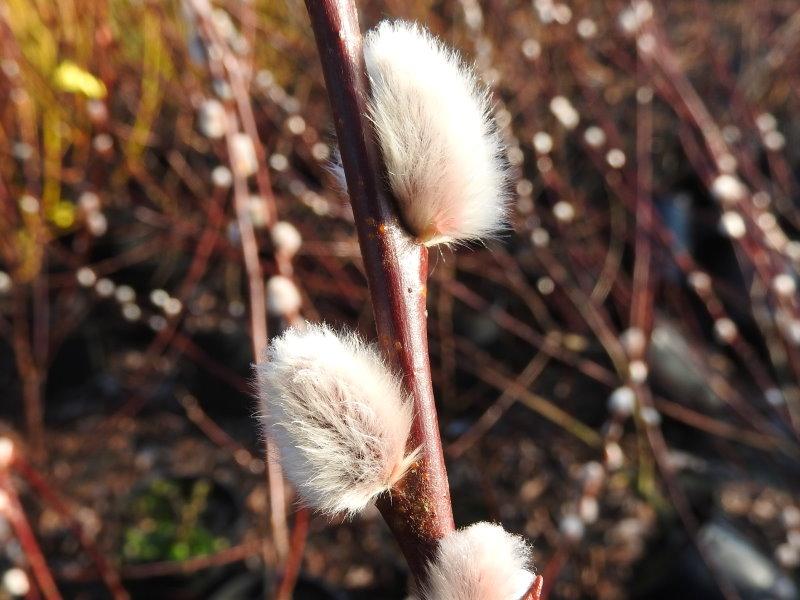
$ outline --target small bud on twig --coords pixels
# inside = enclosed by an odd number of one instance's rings
[[[245,178],[255,174],[258,170],[258,162],[253,139],[245,133],[236,133],[231,136],[229,143],[229,159],[233,173],[241,177]]]
[[[302,299],[296,286],[290,278],[282,275],[276,275],[269,279],[266,286],[266,292],[267,308],[269,313],[276,316],[284,317],[297,314],[302,305]]]
[[[199,128],[203,135],[211,139],[219,139],[223,137],[227,127],[227,117],[224,106],[217,99],[208,99],[201,104],[199,112]]]
[[[636,395],[634,390],[628,386],[622,386],[614,390],[610,395],[608,399],[608,409],[614,416],[620,419],[626,419],[633,413],[636,407]]]
[[[295,227],[291,223],[284,221],[279,221],[274,224],[270,231],[271,238],[275,251],[290,259],[297,253],[302,245],[302,239],[301,235]]]

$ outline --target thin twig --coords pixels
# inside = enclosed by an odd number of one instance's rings
[[[0,493],[5,495],[4,502],[0,501],[0,510],[9,521],[13,528],[40,589],[46,600],[61,600],[62,596],[59,591],[29,522],[7,471],[3,470],[0,474]]]
[[[309,509],[303,508],[296,513],[289,551],[285,565],[283,575],[276,594],[276,600],[291,600],[292,596],[301,568],[303,555],[309,527]]]
[[[209,17],[210,8],[207,2],[196,0],[193,5],[203,37],[207,45],[214,48],[217,59],[209,53],[209,67],[216,76],[223,77],[227,72],[227,80],[231,86],[241,120],[254,147],[258,164],[257,183],[269,211],[269,220],[273,222],[275,213],[268,175],[264,168],[264,153],[259,140],[249,99],[240,64],[224,43],[219,42],[215,27]],[[267,315],[263,274],[260,262],[258,243],[248,209],[249,195],[247,181],[237,169],[232,168],[234,204],[247,278],[250,315],[250,327],[254,361],[258,360],[268,345]],[[285,489],[282,471],[278,459],[278,450],[273,440],[266,436],[265,441],[267,486],[269,490],[270,515],[274,545],[280,560],[284,559],[288,551],[288,528],[286,522]],[[225,139],[230,157],[234,156],[233,140],[236,133],[237,114],[233,109],[228,109],[225,132]],[[264,558],[266,562],[268,553],[265,546]]]
[[[17,452],[15,452],[12,468],[19,473],[45,502],[67,521],[81,545],[94,564],[98,573],[108,588],[115,600],[127,600],[130,596],[122,585],[119,573],[113,565],[109,562],[66,505],[51,487],[44,477]]]

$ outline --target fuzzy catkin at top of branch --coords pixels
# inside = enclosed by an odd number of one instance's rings
[[[507,176],[503,142],[492,119],[488,92],[458,54],[417,24],[400,21],[383,21],[364,37],[364,58],[371,89],[368,110],[386,167],[387,180],[398,207],[402,221],[416,239],[427,246],[478,240],[496,235],[506,222]],[[334,166],[333,170],[344,190],[344,177],[340,167]]]

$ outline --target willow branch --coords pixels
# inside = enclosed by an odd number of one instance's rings
[[[427,249],[412,239],[399,222],[392,200],[384,184],[383,167],[366,115],[366,102],[369,92],[362,51],[362,40],[353,0],[306,0],[307,6],[318,47],[333,114],[374,312],[379,345],[386,358],[403,379],[414,400],[415,416],[409,442],[409,450],[420,448],[420,459],[395,489],[378,503],[378,507],[396,538],[417,581],[422,581],[426,565],[441,538],[454,529],[447,476],[443,457],[432,388],[427,341],[426,312]]]

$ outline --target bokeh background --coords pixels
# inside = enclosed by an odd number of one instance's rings
[[[800,250],[800,11],[795,0],[592,1],[588,0],[358,0],[364,30],[388,17],[418,20],[461,51],[491,89],[513,176],[511,228],[486,246],[437,251],[431,257],[429,332],[433,372],[457,524],[490,518],[530,538],[549,598],[800,598],[800,310],[796,290]],[[0,434],[12,458],[0,461],[0,598],[290,598],[336,598],[404,599],[408,582],[403,560],[377,512],[334,524],[299,510],[286,489],[287,538],[273,536],[263,450],[251,385],[253,346],[303,317],[375,333],[350,210],[327,168],[334,144],[330,112],[304,4],[298,1],[2,0],[0,4]],[[301,294],[302,308],[286,312],[267,285],[274,276],[289,277]],[[296,252],[285,241],[274,222],[291,223],[303,240]]]

